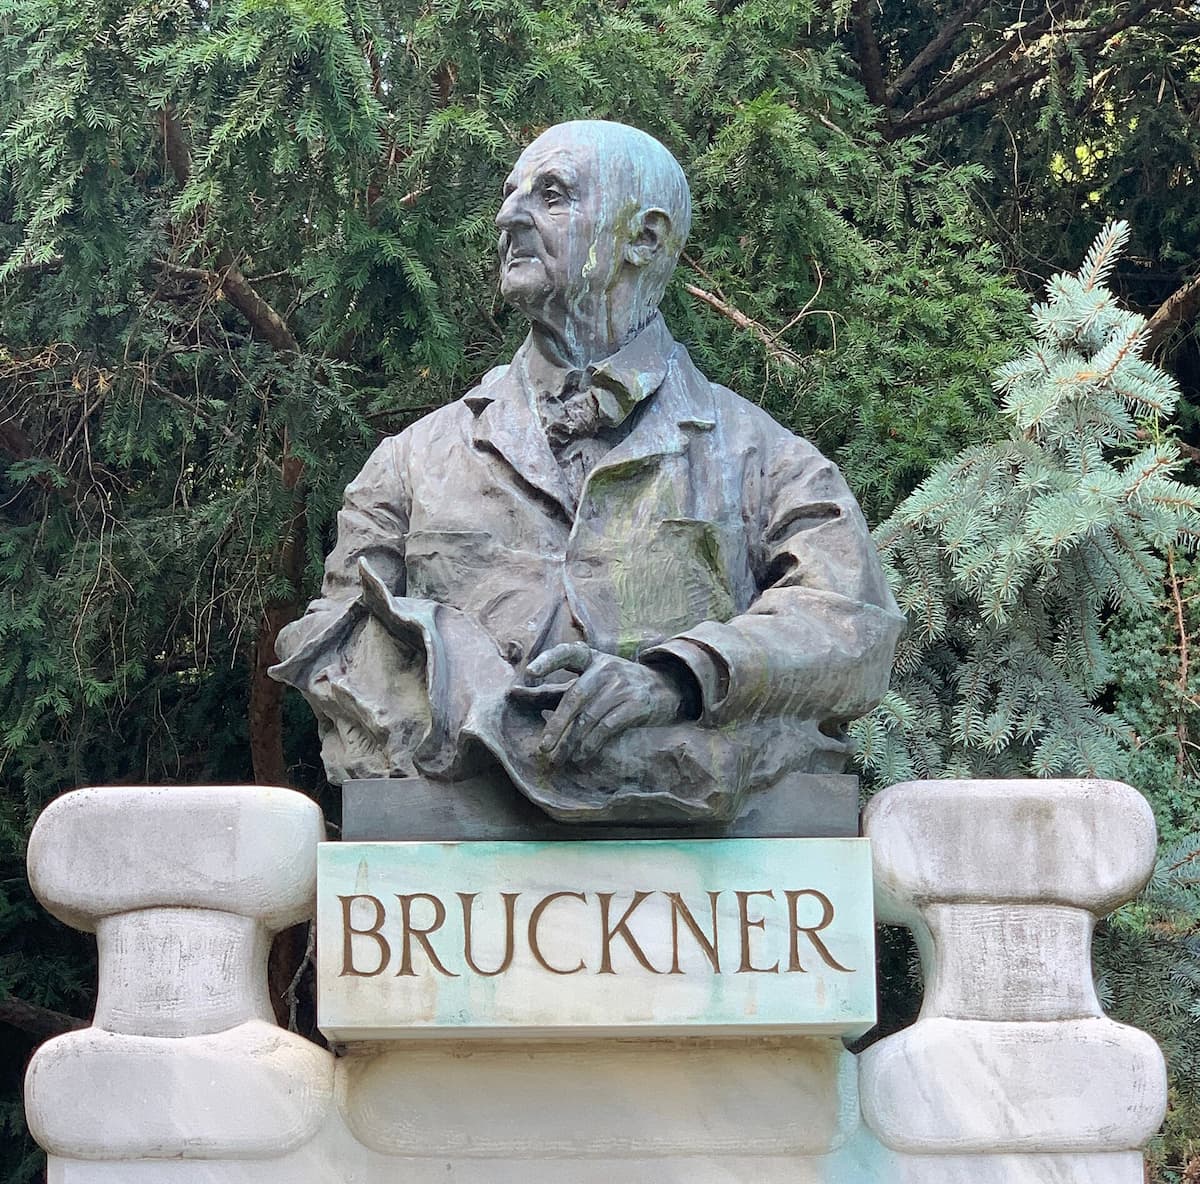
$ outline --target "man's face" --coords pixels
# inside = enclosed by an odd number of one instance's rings
[[[606,175],[594,148],[552,129],[527,148],[505,182],[503,203],[496,220],[499,229],[500,289],[503,297],[535,321],[564,332],[572,320],[594,318],[599,312],[597,299],[611,283],[620,248],[614,230],[617,193],[606,191],[606,179],[613,190],[618,177]]]

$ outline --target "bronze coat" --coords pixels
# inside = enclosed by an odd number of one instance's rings
[[[844,724],[871,709],[884,693],[902,620],[884,578],[863,516],[836,467],[760,409],[703,377],[659,319],[590,376],[631,410],[627,435],[589,473],[575,510],[542,429],[524,366],[529,344],[466,396],[382,443],[347,489],[320,599],[280,635],[277,676],[303,690],[320,718],[331,779],[421,772],[451,778],[462,768],[465,736],[477,739],[505,766],[519,788],[558,818],[730,817],[743,794],[792,772],[840,768],[845,756]],[[617,738],[590,768],[550,769],[535,751],[543,717],[505,694],[531,659],[559,641],[583,639],[596,649],[634,659],[686,662],[703,690],[700,722],[636,729]]]

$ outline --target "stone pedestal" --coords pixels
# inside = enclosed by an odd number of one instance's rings
[[[50,1153],[49,1184],[441,1184],[661,1184],[668,1181],[777,1184],[1142,1184],[1141,1146],[1161,1120],[1166,1098],[1162,1057],[1149,1037],[1104,1018],[1092,990],[1087,958],[1094,920],[1139,890],[1154,860],[1154,826],[1142,798],[1126,786],[1099,782],[940,782],[899,785],[878,796],[866,813],[881,919],[913,927],[925,961],[926,1000],[918,1023],[854,1058],[831,1036],[513,1037],[348,1043],[338,1057],[274,1026],[264,987],[269,934],[312,915],[321,820],[312,802],[288,790],[256,788],[106,789],[77,791],[52,804],[36,827],[28,853],[34,890],[57,917],[98,934],[101,984],[94,1027],[47,1042],[32,1060],[26,1091],[30,1126]]]
[[[267,993],[266,966],[271,934],[309,918],[315,889],[316,847],[324,832],[320,812],[310,800],[289,790],[257,787],[86,789],[59,798],[42,814],[31,836],[28,855],[31,883],[42,903],[59,919],[97,935],[100,981],[93,1027],[54,1038],[37,1051],[26,1078],[26,1106],[30,1130],[51,1155],[85,1160],[274,1157],[310,1141],[332,1108],[333,1056],[316,1045],[276,1026]]]
[[[925,998],[917,1024],[869,1048],[861,1058],[862,1106],[867,1123],[887,1148],[909,1155],[982,1156],[1111,1156],[1115,1180],[1141,1181],[1140,1157],[1129,1155],[1152,1137],[1166,1109],[1166,1081],[1162,1055],[1150,1036],[1105,1018],[1093,987],[1089,948],[1096,919],[1138,893],[1153,867],[1156,835],[1153,817],[1142,795],[1119,783],[1099,781],[951,781],[901,784],[879,794],[867,807],[863,829],[874,845],[879,919],[909,926],[917,937],[925,972]]]

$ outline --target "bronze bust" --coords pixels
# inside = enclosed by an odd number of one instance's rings
[[[552,127],[525,149],[508,179],[498,217],[501,293],[531,321],[531,332],[508,366],[493,368],[475,389],[381,444],[348,488],[320,599],[281,633],[274,676],[301,689],[318,717],[329,780],[418,776],[452,785],[481,768],[498,765],[519,791],[560,821],[664,823],[733,818],[745,797],[797,773],[840,770],[849,751],[844,726],[881,699],[903,621],[888,590],[862,514],[835,466],[760,409],[700,374],[657,309],[690,229],[688,181],[670,152],[642,131],[614,123],[581,120]]]

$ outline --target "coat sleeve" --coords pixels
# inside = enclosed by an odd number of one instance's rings
[[[871,711],[886,691],[896,644],[905,622],[887,585],[862,512],[838,470],[811,445],[773,424],[761,446],[763,459],[760,504],[746,507],[747,524],[759,538],[752,538],[757,595],[747,611],[724,622],[704,621],[644,654],[646,660],[676,659],[690,668],[701,690],[701,721],[715,726],[772,715],[841,723]]]
[[[394,595],[405,594],[405,542],[408,531],[410,502],[405,461],[407,438],[403,435],[384,440],[374,451],[356,478],[347,486],[337,520],[337,543],[327,559],[320,597],[311,603],[303,616],[280,631],[276,647],[280,665],[272,669],[272,675],[302,688],[307,676],[319,668],[321,658],[340,634],[339,625],[350,623],[355,607],[360,605],[361,582],[358,569],[360,560],[366,560]]]

